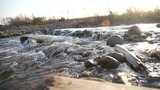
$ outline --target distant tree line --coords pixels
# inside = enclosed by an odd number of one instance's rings
[[[110,10],[108,15],[104,16],[96,16],[83,18],[67,19],[66,19],[63,17],[59,19],[54,18],[46,19],[46,17],[36,17],[34,16],[30,17],[24,16],[21,15],[14,18],[8,17],[10,18],[5,18],[3,19],[5,23],[6,24],[10,26],[14,26],[31,25],[44,25],[51,24],[59,25],[61,24],[70,26],[68,27],[72,27],[71,25],[75,25],[73,27],[78,27],[99,26],[103,25],[101,26],[115,25],[126,24],[143,23],[159,23],[160,21],[160,9],[158,8],[153,9],[155,10],[149,11],[144,11],[139,9],[133,8],[129,8],[131,9],[127,9],[125,13],[120,14],[117,12],[113,12],[115,11]]]
[[[119,14],[117,13],[119,12],[110,11],[110,14],[108,15],[110,20],[112,23],[112,25],[127,24],[143,23],[160,23],[160,10],[159,8],[155,8],[154,10],[149,11],[145,11],[138,9],[134,8],[130,8],[128,9],[127,9],[125,13]]]

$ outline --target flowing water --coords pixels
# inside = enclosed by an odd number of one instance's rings
[[[43,36],[47,36],[47,38],[44,38],[45,42],[43,44],[39,43],[35,43],[31,41],[31,45],[26,44],[26,45],[21,44],[19,37],[6,38],[0,39],[0,63],[2,71],[7,70],[5,69],[11,68],[14,73],[12,73],[14,78],[9,81],[20,80],[24,81],[27,80],[34,80],[48,74],[53,73],[70,77],[81,78],[98,78],[100,79],[118,83],[123,83],[119,80],[117,72],[119,72],[119,69],[125,72],[133,72],[133,75],[128,75],[132,79],[131,84],[136,85],[154,87],[160,87],[160,83],[159,79],[160,75],[160,60],[153,58],[148,55],[156,50],[158,51],[159,47],[160,33],[160,28],[156,28],[156,24],[136,24],[144,33],[147,32],[153,34],[145,40],[152,40],[154,43],[148,43],[147,41],[141,42],[127,42],[121,46],[126,48],[130,51],[136,55],[141,58],[145,65],[149,70],[151,76],[155,76],[155,78],[146,78],[142,75],[132,70],[123,62],[118,69],[110,70],[104,69],[98,66],[96,66],[88,70],[85,65],[85,62],[90,61],[92,62],[94,58],[103,55],[107,55],[107,54],[116,52],[113,47],[106,46],[106,41],[110,36],[114,35],[118,35],[123,36],[128,29],[131,25],[127,25],[108,27],[86,28],[77,28],[57,29],[53,31],[48,35],[41,35],[39,38],[43,39]],[[30,34],[31,37],[36,36],[40,35],[37,33],[35,34]],[[1,83],[7,83],[8,81]]]

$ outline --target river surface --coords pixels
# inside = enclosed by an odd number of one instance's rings
[[[20,41],[20,36],[0,39],[0,64],[2,68],[1,72],[7,70],[5,69],[11,68],[13,72],[11,75],[12,79],[10,80],[7,79],[1,80],[2,86],[9,85],[10,82],[12,87],[18,87],[19,83],[29,80],[36,80],[40,78],[45,75],[52,73],[59,75],[77,78],[87,78],[94,79],[96,78],[117,83],[125,83],[119,80],[117,72],[121,71],[123,72],[134,73],[127,76],[132,80],[127,82],[137,86],[143,86],[160,88],[160,59],[158,55],[160,55],[160,46],[159,48],[160,40],[160,28],[156,28],[156,24],[134,24],[138,26],[143,33],[150,33],[151,35],[147,37],[145,41],[137,42],[133,42],[127,41],[121,45],[141,59],[149,71],[149,75],[154,78],[147,78],[142,74],[136,72],[131,69],[128,69],[128,65],[122,62],[118,69],[110,70],[104,69],[98,66],[95,66],[90,69],[86,69],[85,62],[88,61],[92,62],[94,58],[111,53],[115,53],[116,52],[114,48],[106,45],[106,41],[110,36],[117,35],[123,36],[126,31],[128,31],[129,26],[130,27],[134,25],[127,25],[108,27],[86,28],[76,28],[56,29],[51,33],[47,35],[39,32],[35,32],[28,35],[35,36],[41,35],[49,37],[52,41],[52,43],[47,43],[51,40],[46,39],[44,43],[42,44],[32,42],[31,45],[26,44],[22,45]],[[157,57],[151,57],[150,54],[155,52],[157,50]],[[16,85],[12,83],[18,83]],[[4,86],[3,88],[7,90]],[[10,90],[12,89],[7,89]]]

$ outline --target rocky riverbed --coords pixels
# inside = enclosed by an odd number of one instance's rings
[[[52,74],[70,77],[79,78],[98,80],[102,80],[129,85],[141,86],[157,88],[160,88],[160,46],[159,48],[160,40],[160,29],[156,27],[156,24],[135,24],[137,25],[119,26],[109,27],[87,28],[83,28],[57,29],[53,30],[48,33],[40,32],[40,31],[25,35],[21,36],[0,39],[0,86],[1,90],[41,90],[43,86],[41,82],[44,75]]]

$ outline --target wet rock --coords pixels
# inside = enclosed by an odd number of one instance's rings
[[[83,57],[88,57],[92,55],[93,54],[92,49],[88,48],[80,47],[82,46],[73,46],[69,47],[66,51],[67,54],[72,55],[81,55]]]
[[[144,63],[138,58],[137,57],[137,56],[129,51],[125,48],[119,45],[116,45],[115,50],[119,51],[117,52],[123,53],[126,58],[128,64],[136,71],[140,71],[143,72],[141,71],[147,72],[148,71],[146,67],[145,65],[144,67]]]
[[[137,77],[136,79],[137,75],[133,70],[134,69],[130,69],[132,68],[125,63],[121,63],[123,64],[120,64],[118,68],[117,67],[118,72],[119,70],[118,75],[121,81],[125,84],[129,86],[134,85],[136,85],[136,87],[139,83]]]
[[[114,36],[111,36],[107,41],[107,45],[111,46],[112,47],[113,47],[117,44],[123,44],[124,42],[123,38],[120,36],[116,36],[118,35]]]
[[[94,32],[92,36],[93,40],[105,40],[112,36],[112,34],[107,32],[108,33],[102,32]]]
[[[129,41],[136,41],[134,42],[142,41],[146,38],[142,33],[140,29],[136,26],[132,26],[132,28],[131,26],[127,32],[125,32],[124,38]]]
[[[22,45],[27,39],[28,41],[28,37],[23,36],[25,37],[20,37],[20,41]]]
[[[124,72],[120,72],[119,74],[118,72],[118,75],[124,84],[128,85],[129,86],[134,85],[138,86],[138,81],[135,76],[133,76],[129,73]]]
[[[117,68],[120,64],[120,62],[114,58],[110,56],[103,56],[95,58],[95,60],[97,63],[99,65],[103,68],[109,69],[113,69]]]
[[[144,35],[145,33],[146,37],[150,37],[154,34],[151,32],[145,32]]]
[[[122,62],[120,63],[126,62],[126,58],[124,57],[125,56],[120,53],[109,53],[108,56],[110,56],[116,59],[120,62]]]
[[[102,33],[99,32],[95,32],[92,37],[94,40],[101,40],[102,38]]]
[[[37,41],[33,39],[28,38],[27,40],[27,38],[23,38],[24,40],[21,39],[21,43],[23,47],[28,48],[30,48],[38,45]],[[26,39],[26,40],[25,41],[25,39]]]
[[[81,77],[89,77],[93,76],[93,73],[90,71],[83,71],[80,76]]]
[[[64,38],[63,37],[59,37],[50,35],[34,35],[30,34],[32,35],[25,35],[20,37],[20,40],[22,44],[24,41],[28,41],[28,40],[36,42],[38,44],[45,44],[46,45],[54,43],[52,42],[57,42],[64,41]]]
[[[160,60],[160,50],[158,49],[155,49],[151,50],[148,54],[149,56],[158,60]]]
[[[75,61],[82,62],[84,60],[82,56],[80,55],[74,55],[72,56],[71,56]]]
[[[48,58],[52,58],[61,53],[66,51],[70,46],[71,45],[65,44],[56,44],[58,45],[55,44],[53,45],[51,45],[45,48],[43,51]]]
[[[55,30],[53,33],[53,35],[58,35],[65,36],[69,36],[72,32],[73,31],[65,30],[64,31],[57,29],[59,30]]]
[[[141,31],[138,26],[133,26],[129,28],[128,34],[130,35],[134,34],[141,35]]]
[[[156,27],[159,28],[160,28],[160,24],[156,24]]]
[[[46,27],[47,28],[44,28],[43,30],[39,30],[44,34],[47,35],[52,34],[52,30],[50,30],[50,29]]]
[[[90,61],[85,61],[84,64],[87,69],[92,67],[96,65],[94,64]]]
[[[0,82],[1,82],[10,78],[14,73],[14,71],[10,69],[9,70],[5,70],[1,71],[0,76]]]
[[[87,30],[83,30],[85,31],[77,31],[72,34],[72,36],[78,37],[82,38],[80,37],[91,37],[92,36],[92,32]]]

